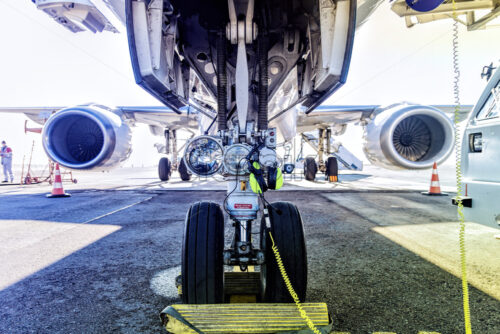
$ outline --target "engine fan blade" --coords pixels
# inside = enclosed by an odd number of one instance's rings
[[[86,162],[95,158],[100,152],[103,146],[104,140],[103,132],[102,131],[97,123],[87,118],[83,118],[77,120],[70,126],[66,140],[68,151],[71,156],[76,160],[80,162]]]
[[[398,124],[393,134],[393,143],[397,152],[406,159],[412,161],[419,161],[426,155],[430,148],[431,144],[431,133],[428,126],[421,120],[417,117],[413,116],[405,119]]]

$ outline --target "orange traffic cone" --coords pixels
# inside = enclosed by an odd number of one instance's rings
[[[431,180],[430,188],[428,192],[422,192],[422,194],[427,195],[440,196],[444,196],[448,195],[446,193],[442,193],[440,188],[438,172],[437,171],[437,164],[438,163],[434,162]]]
[[[63,188],[59,165],[60,164],[56,163],[55,170],[54,175],[55,173],[54,184],[51,194],[47,194],[46,197],[48,198],[69,197],[72,195],[65,193]]]

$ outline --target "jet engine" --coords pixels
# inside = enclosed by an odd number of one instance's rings
[[[94,169],[101,170],[113,167],[126,160],[131,152],[131,132],[130,128],[119,115],[110,110],[100,106],[91,105],[73,107],[61,110],[49,118],[43,129],[42,136],[43,146],[49,158],[67,168],[76,169]]]
[[[367,123],[364,128],[364,151],[369,161],[384,168],[397,169],[420,169],[431,168],[434,162],[440,163],[449,156],[453,148],[454,128],[451,120],[445,113],[438,109],[429,106],[406,104],[395,104],[390,106],[376,109],[372,120]]]

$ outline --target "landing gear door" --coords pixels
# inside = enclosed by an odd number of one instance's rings
[[[339,80],[342,73],[347,45],[350,15],[350,1],[339,1],[335,4],[330,1],[320,1],[321,52],[317,55],[321,58],[318,59],[317,77],[314,88],[318,90],[323,90],[327,89],[330,81],[334,80]]]
[[[321,35],[315,44],[313,39],[311,45],[311,68],[312,76],[314,80],[312,85],[310,85],[308,94],[304,96],[302,105],[308,114],[312,111],[345,83],[347,79],[354,40],[354,34],[356,26],[356,12],[357,0],[340,0],[335,2],[328,0],[319,0],[320,19],[319,26]],[[311,27],[311,34],[315,34],[314,27]]]
[[[164,8],[164,0],[153,0],[148,2],[132,0],[126,0],[126,23],[129,48],[134,75],[137,84],[142,87],[166,105],[178,112],[180,108],[187,105],[189,91],[188,87],[190,71],[188,65],[183,63],[175,51],[177,35],[177,17],[169,14],[168,8]]]
[[[318,0],[318,17],[310,17],[305,34],[306,38],[306,51],[294,64],[293,68],[288,69],[290,65],[284,62],[278,64],[280,58],[275,55],[274,48],[270,52],[270,96],[269,109],[272,120],[289,111],[300,109],[307,113],[311,112],[346,82],[352,52],[356,22],[356,0]],[[285,79],[281,81],[277,80],[281,67],[286,68],[287,75]],[[279,54],[291,57],[291,51],[287,49]]]
[[[314,84],[311,88],[310,96],[304,101],[303,105],[307,107],[306,114],[311,111],[346,82],[351,56],[354,38],[356,19],[356,12],[357,0],[340,0],[335,2],[330,0],[319,0],[320,20],[320,43],[314,56],[312,70],[314,79]]]

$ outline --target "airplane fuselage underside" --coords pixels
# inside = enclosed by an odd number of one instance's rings
[[[346,81],[356,24],[356,0],[347,0],[334,2],[329,0],[261,1],[166,1],[158,0],[148,1],[126,0],[126,23],[132,62],[137,83],[172,109],[178,110],[189,104],[199,110],[205,119],[213,120],[218,114],[218,129],[224,128],[221,112],[223,107],[229,125],[246,114],[246,120],[257,122],[259,113],[267,112],[267,116],[288,140],[295,134],[295,121],[281,117],[285,112],[294,118],[298,110],[310,112]],[[245,104],[238,106],[238,98],[243,96]],[[238,53],[247,55],[245,60],[241,57],[238,65]],[[224,70],[224,83],[218,84],[221,75]],[[205,120],[200,122],[205,127],[212,122]],[[266,66],[265,73],[259,73],[262,66]],[[259,91],[259,82],[266,81]]]

